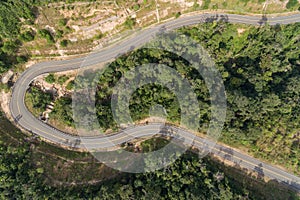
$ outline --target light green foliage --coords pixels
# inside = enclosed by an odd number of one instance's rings
[[[202,5],[202,9],[208,9],[211,2],[211,0],[203,0],[205,1],[201,4],[204,4]]]
[[[62,27],[66,26],[67,22],[67,19],[63,18],[64,19],[60,19],[58,23],[58,25]]]
[[[134,27],[135,23],[135,19],[131,18],[127,18],[125,22],[124,23],[124,24],[126,28],[131,29]]]
[[[3,52],[9,55],[11,55],[15,53],[18,48],[18,46],[16,42],[11,40],[5,42],[4,43],[1,49]]]
[[[69,82],[66,87],[67,90],[71,90],[74,89],[75,84],[73,80]]]
[[[68,76],[64,75],[63,76],[59,76],[57,79],[57,82],[61,85],[62,85],[70,78]]]
[[[139,4],[135,4],[133,7],[134,10],[137,11],[140,9],[140,5]]]

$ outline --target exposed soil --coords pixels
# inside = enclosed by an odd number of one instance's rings
[[[0,93],[0,102],[2,111],[7,115],[5,116],[10,116],[9,104],[10,100],[10,95],[11,97],[10,93],[4,93],[6,92],[2,90]]]

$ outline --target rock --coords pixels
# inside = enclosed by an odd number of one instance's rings
[[[1,80],[2,83],[4,84],[8,83],[8,82],[12,77],[14,73],[12,72],[14,71],[9,70],[8,72],[4,74]]]

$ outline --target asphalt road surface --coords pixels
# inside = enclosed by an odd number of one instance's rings
[[[60,145],[87,149],[109,149],[136,138],[159,134],[161,129],[162,124],[150,124],[142,126],[132,127],[131,129],[114,134],[110,136],[81,137],[81,138],[64,133],[44,123],[32,115],[25,106],[24,99],[26,91],[33,80],[40,75],[52,72],[57,72],[77,69],[81,67],[83,60],[85,66],[91,66],[103,62],[114,59],[120,55],[132,50],[132,47],[138,47],[149,41],[158,33],[163,30],[172,30],[184,26],[217,20],[220,20],[232,23],[237,23],[257,25],[264,25],[266,22],[271,25],[282,24],[287,24],[300,22],[300,13],[288,16],[272,17],[244,16],[246,15],[224,14],[220,13],[218,14],[201,14],[190,16],[181,16],[180,18],[147,28],[136,33],[127,39],[108,47],[92,53],[86,58],[83,57],[69,60],[44,62],[36,64],[28,69],[22,74],[14,85],[10,105],[10,110],[15,122],[27,130],[47,140]],[[300,192],[300,178],[279,168],[271,166],[245,154],[224,146],[210,142],[194,135],[187,131],[181,131],[180,137],[186,141],[190,141],[196,147],[203,150],[208,145],[212,153],[223,158],[224,160],[228,160],[243,168],[256,171],[261,175],[282,183]]]

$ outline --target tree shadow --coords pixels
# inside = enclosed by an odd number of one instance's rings
[[[258,173],[258,178],[259,178],[263,179],[265,175],[263,170],[263,166],[261,162],[260,164],[254,167],[254,171]]]
[[[225,147],[221,147],[219,151],[220,152],[225,153],[224,157],[223,155],[224,160],[228,160],[231,161],[234,154],[233,149]]]
[[[264,14],[263,13],[262,17],[258,22],[259,25],[261,26],[266,24],[268,20],[267,16]]]
[[[220,14],[222,15],[217,14],[213,16],[211,16],[206,18],[205,21],[207,23],[211,23],[215,21],[224,22],[229,22],[229,20],[228,15]]]

